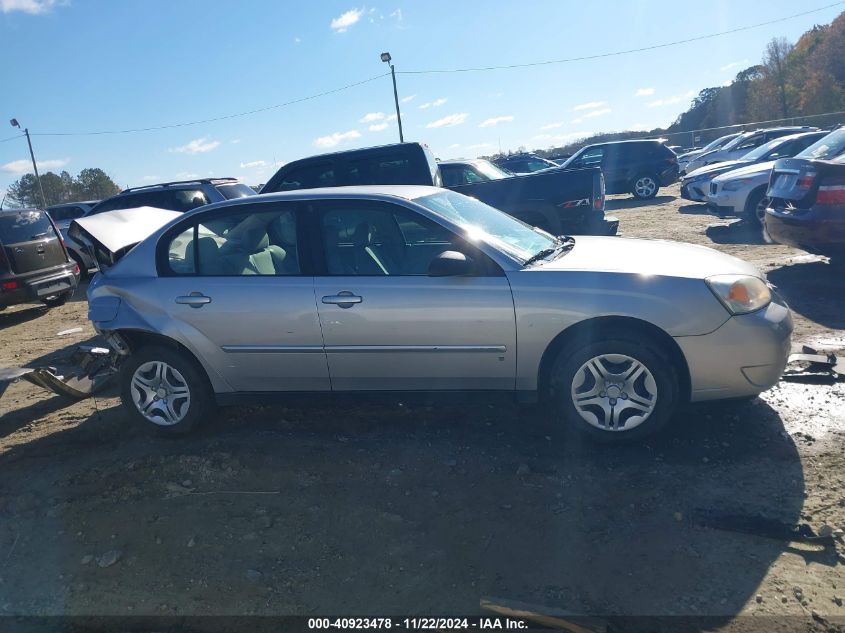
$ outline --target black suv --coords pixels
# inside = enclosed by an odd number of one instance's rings
[[[531,173],[545,169],[558,168],[558,164],[534,154],[520,153],[500,157],[493,160],[494,164],[511,172],[520,174],[527,173]]]
[[[53,222],[45,212],[37,209],[0,210],[0,311],[12,305],[31,302],[41,302],[50,307],[64,304],[76,288],[79,278],[79,267],[69,256]]]
[[[589,145],[579,150],[561,166],[565,169],[592,167],[601,167],[605,181],[607,194],[631,193],[638,199],[649,199],[656,196],[660,187],[669,185],[678,180],[679,170],[677,155],[659,140],[630,140]]]
[[[92,215],[110,211],[146,206],[181,212],[186,212],[194,208],[208,204],[256,194],[253,189],[234,178],[209,178],[169,182],[126,189],[116,195],[101,202],[92,208],[86,215]]]

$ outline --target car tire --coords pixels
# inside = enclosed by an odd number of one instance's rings
[[[194,430],[199,423],[214,412],[214,395],[205,372],[194,359],[184,352],[168,347],[153,345],[132,352],[122,366],[120,372],[121,399],[130,416],[138,425],[163,436],[182,436]]]
[[[636,199],[644,200],[653,199],[657,194],[660,187],[660,183],[658,178],[651,174],[640,174],[633,179],[631,186],[631,192]]]
[[[70,297],[70,293],[66,293],[53,297],[45,298],[40,301],[49,308],[53,308],[58,307],[63,305],[67,302]]]
[[[765,218],[765,210],[768,200],[766,196],[767,187],[760,187],[750,193],[746,201],[744,212],[745,219],[756,226],[762,226]]]
[[[679,383],[677,373],[672,363],[659,347],[648,340],[616,336],[562,349],[552,369],[552,396],[559,414],[564,421],[592,439],[604,443],[625,443],[639,440],[660,430],[669,422],[678,405],[679,397]],[[632,378],[623,378],[626,373]]]

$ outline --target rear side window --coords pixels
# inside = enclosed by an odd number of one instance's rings
[[[334,164],[330,163],[312,163],[294,167],[284,175],[280,182],[276,185],[273,191],[284,191],[337,186]]]
[[[256,192],[250,187],[241,183],[235,183],[237,184],[217,185],[216,187],[217,191],[226,199],[235,199],[255,195]]]
[[[417,184],[419,179],[415,177],[414,170],[409,156],[401,154],[384,154],[372,156],[363,156],[359,158],[352,158],[347,161],[347,181],[349,185],[392,184]]]
[[[55,233],[49,219],[43,212],[35,210],[27,210],[14,213],[6,213],[0,214],[0,242],[11,244],[31,241],[47,237],[54,237]]]
[[[82,208],[74,206],[68,207],[61,207],[48,210],[49,215],[57,222],[75,219],[82,216],[84,212]]]

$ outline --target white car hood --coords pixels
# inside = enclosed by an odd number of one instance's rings
[[[723,182],[740,178],[745,178],[763,175],[768,175],[776,161],[768,161],[766,162],[753,164],[727,172],[716,177],[713,181]]]
[[[91,236],[104,247],[113,253],[141,241],[172,220],[182,215],[178,212],[146,206],[106,212],[76,219],[71,223],[82,229],[81,237]],[[75,237],[74,232],[71,228],[70,234]]]
[[[717,274],[744,274],[762,278],[762,274],[752,265],[742,260],[703,246],[671,241],[592,236],[575,236],[575,246],[566,254],[552,261],[533,266],[528,270],[547,271],[575,271],[616,272],[645,275],[654,275],[702,279]]]
[[[698,177],[706,175],[720,170],[723,171],[735,165],[739,166],[746,165],[747,161],[737,160],[732,160],[730,161],[725,161],[702,167],[699,168],[687,173],[684,177],[685,180],[692,180]]]

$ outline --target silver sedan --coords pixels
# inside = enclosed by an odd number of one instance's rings
[[[418,186],[376,186],[308,190],[256,196],[202,207],[178,217],[151,235],[89,284],[90,319],[122,354],[121,397],[132,418],[169,435],[187,432],[208,416],[214,405],[256,400],[289,392],[509,392],[523,401],[548,398],[560,419],[603,441],[636,439],[662,428],[684,402],[751,397],[777,383],[787,360],[792,324],[789,309],[752,265],[708,248],[672,242],[599,237],[554,237],[468,197],[447,190]]]

